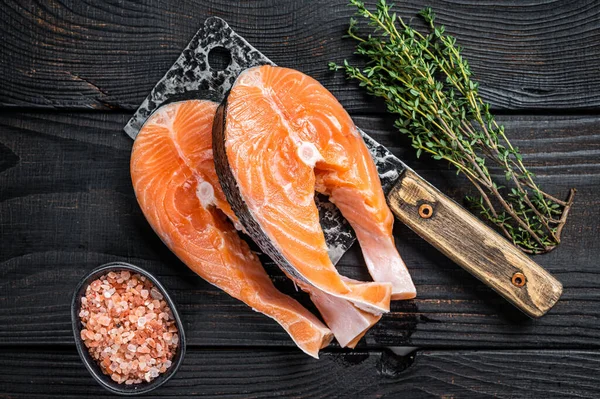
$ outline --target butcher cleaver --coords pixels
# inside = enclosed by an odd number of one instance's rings
[[[374,159],[390,208],[396,217],[432,245],[505,298],[530,317],[541,317],[558,301],[562,291],[561,283],[517,248],[459,205],[436,189],[385,148],[361,130],[364,140]],[[153,89],[124,128],[125,132],[134,139],[150,114],[162,104],[191,92],[208,90],[224,96],[228,91],[241,71],[254,66],[274,63],[234,32],[223,19],[211,16],[192,39],[175,63]],[[354,233],[337,208],[319,195],[316,202],[320,212],[321,222],[332,261],[336,263],[355,240]],[[209,61],[212,54],[228,54],[229,64],[222,69],[214,67]]]

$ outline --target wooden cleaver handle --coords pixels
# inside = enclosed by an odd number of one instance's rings
[[[391,209],[398,219],[455,262],[501,295],[530,317],[536,318],[545,314],[558,300],[562,292],[562,284],[549,273],[523,253],[516,247],[455,202],[443,194],[411,170],[407,169],[388,195],[388,201]]]

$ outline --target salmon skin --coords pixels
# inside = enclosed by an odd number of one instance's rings
[[[344,109],[330,93],[315,80],[295,70],[266,65],[248,69],[240,74],[217,113],[213,129],[213,148],[219,180],[234,211],[256,243],[291,276],[314,286],[329,294],[349,300],[362,309],[375,313],[387,310],[382,299],[359,284],[348,284],[337,272],[329,258],[314,199],[315,190],[326,195],[339,208],[356,232],[369,270],[375,281],[380,282],[379,295],[391,288],[396,299],[414,298],[416,291],[409,274],[395,247],[392,232],[393,217],[387,205],[374,162],[358,130]]]
[[[316,317],[296,301],[276,289],[257,257],[240,237],[228,218],[236,219],[220,187],[214,165],[212,153],[212,125],[217,103],[209,100],[190,100],[172,102],[157,109],[143,125],[134,143],[131,158],[131,176],[136,196],[143,213],[154,230],[164,243],[191,269],[207,281],[254,309],[272,318],[282,326],[301,350],[317,359],[320,350],[332,340],[331,331]]]

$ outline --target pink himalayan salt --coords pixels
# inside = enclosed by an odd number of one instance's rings
[[[179,343],[178,331],[169,308],[162,295],[150,281],[143,276],[126,271],[112,272],[92,282],[86,289],[79,314],[82,323],[81,338],[92,356],[99,364],[103,372],[119,383],[131,384],[151,381],[170,368]]]

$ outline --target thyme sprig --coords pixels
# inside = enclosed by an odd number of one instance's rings
[[[389,112],[399,115],[395,123],[400,132],[410,137],[418,157],[425,152],[435,159],[448,161],[473,184],[479,195],[465,199],[473,210],[498,227],[502,233],[525,252],[535,254],[549,252],[559,244],[562,230],[572,205],[575,189],[571,189],[567,201],[562,201],[542,191],[534,179],[535,175],[525,167],[519,150],[510,143],[504,132],[504,127],[498,124],[490,112],[490,106],[482,100],[478,92],[479,84],[473,80],[468,62],[463,57],[454,37],[445,34],[444,26],[435,26],[435,15],[429,7],[419,12],[431,32],[422,34],[408,25],[390,9],[385,0],[379,0],[373,13],[360,0],[350,0],[350,4],[357,8],[357,16],[366,18],[373,31],[366,36],[359,35],[357,19],[351,18],[347,36],[358,41],[356,54],[366,57],[368,63],[362,68],[354,67],[346,60],[343,65],[329,64],[331,70],[343,69],[349,78],[354,79],[371,94],[383,98]],[[493,176],[488,165],[501,167],[506,181],[501,184]]]

